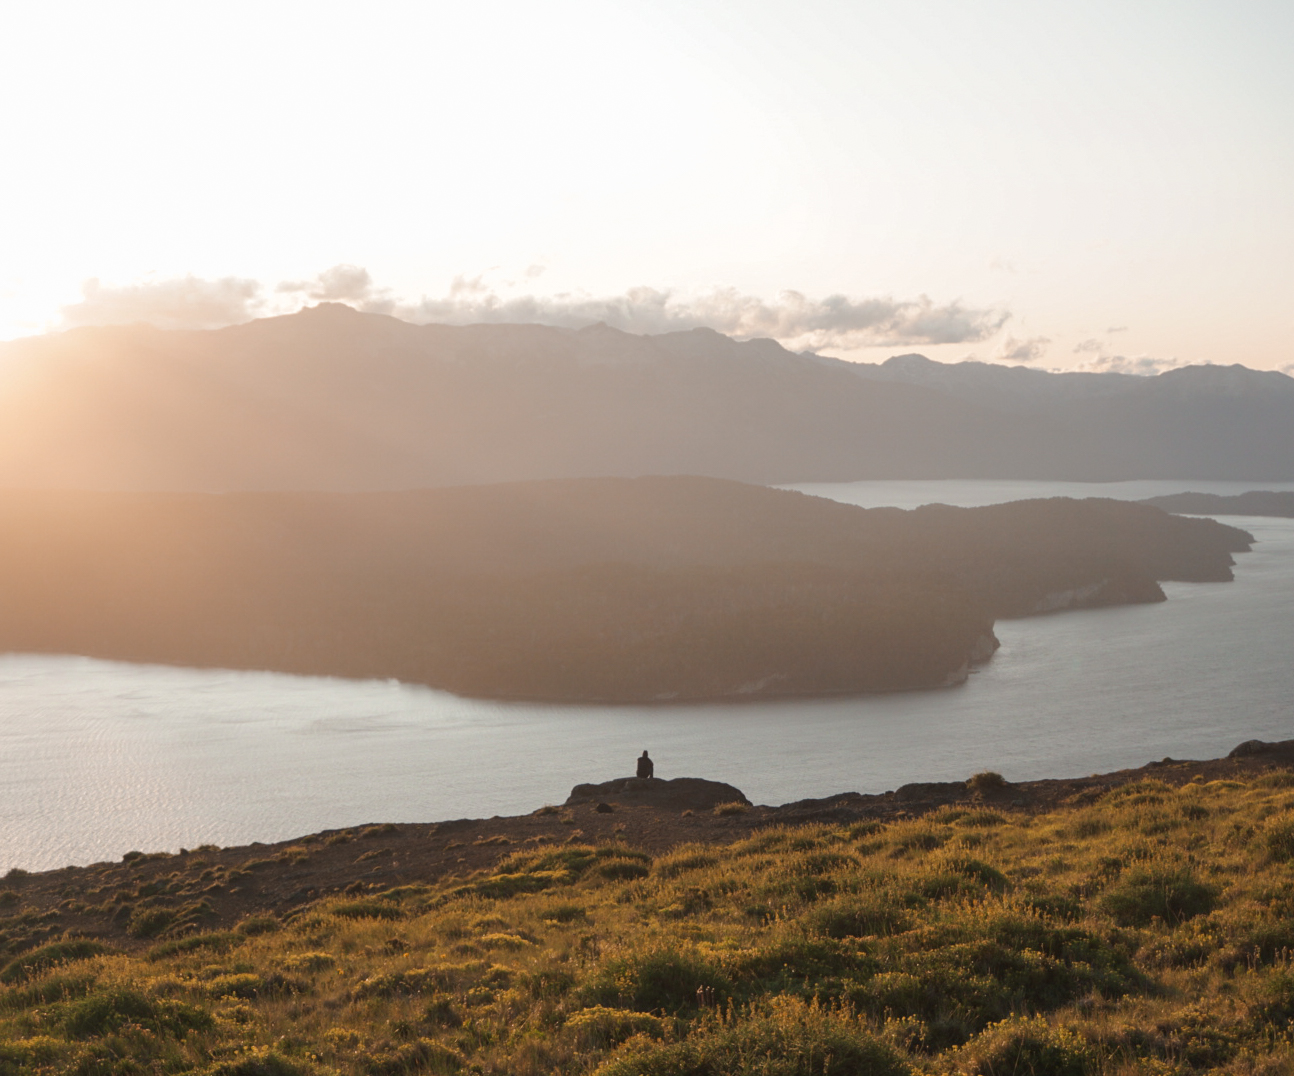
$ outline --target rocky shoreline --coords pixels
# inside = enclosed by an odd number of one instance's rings
[[[566,844],[617,844],[656,856],[686,844],[728,844],[761,829],[812,824],[903,820],[960,803],[1003,812],[1038,812],[1091,803],[1119,785],[1152,778],[1174,786],[1294,769],[1294,739],[1275,743],[1248,740],[1223,758],[1208,760],[1165,759],[1136,768],[1083,777],[1013,783],[983,775],[959,782],[911,783],[874,796],[852,792],[772,806],[753,805],[733,786],[696,778],[639,781],[633,777],[577,786],[563,806],[546,805],[527,815],[418,824],[376,824],[328,831],[276,843],[223,848],[207,846],[174,854],[130,852],[120,861],[34,873],[13,869],[0,882],[0,948],[12,954],[61,936],[94,938],[131,951],[189,930],[225,930],[266,917],[278,921],[321,899],[342,894],[358,896],[404,886],[438,883],[492,869],[512,852]]]

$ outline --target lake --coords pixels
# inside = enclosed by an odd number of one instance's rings
[[[644,747],[656,758],[658,777],[697,776],[732,782],[756,802],[775,803],[845,791],[881,792],[911,781],[960,779],[991,768],[1014,780],[1104,772],[1162,758],[1217,757],[1242,740],[1294,738],[1294,520],[1226,517],[1260,539],[1253,552],[1239,557],[1234,584],[1165,584],[1169,602],[998,622],[1001,650],[961,688],[856,698],[652,707],[550,706],[469,700],[417,686],[256,673],[140,666],[67,656],[0,655],[0,868],[43,869],[120,857],[125,852],[280,840],[324,829],[381,821],[424,821],[521,813],[564,800],[573,784],[627,775]],[[1189,489],[1230,494],[1253,488],[1294,489],[1294,483],[1132,482],[1113,484],[901,481],[801,485],[798,490],[866,506],[977,505],[1038,496],[1109,496],[1130,499]]]

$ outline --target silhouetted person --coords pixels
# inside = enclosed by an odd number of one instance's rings
[[[654,762],[648,757],[648,753],[645,749],[637,760],[636,776],[639,778],[652,778],[654,775]]]

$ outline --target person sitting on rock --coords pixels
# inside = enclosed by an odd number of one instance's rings
[[[649,779],[654,776],[654,762],[649,758],[647,750],[643,750],[642,754],[637,760],[636,776],[639,778]]]

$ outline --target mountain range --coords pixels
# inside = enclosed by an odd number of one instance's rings
[[[205,491],[266,490],[390,490],[549,478],[693,474],[763,483],[891,478],[995,478],[1105,480],[1148,477],[1284,481],[1294,475],[1294,378],[1235,366],[1185,367],[1147,378],[1115,374],[1059,374],[979,363],[940,364],[909,354],[874,366],[788,351],[772,340],[737,341],[707,329],[640,337],[601,325],[575,330],[529,325],[421,326],[327,302],[294,314],[211,331],[165,331],[143,326],[88,327],[0,344],[0,488]]]

